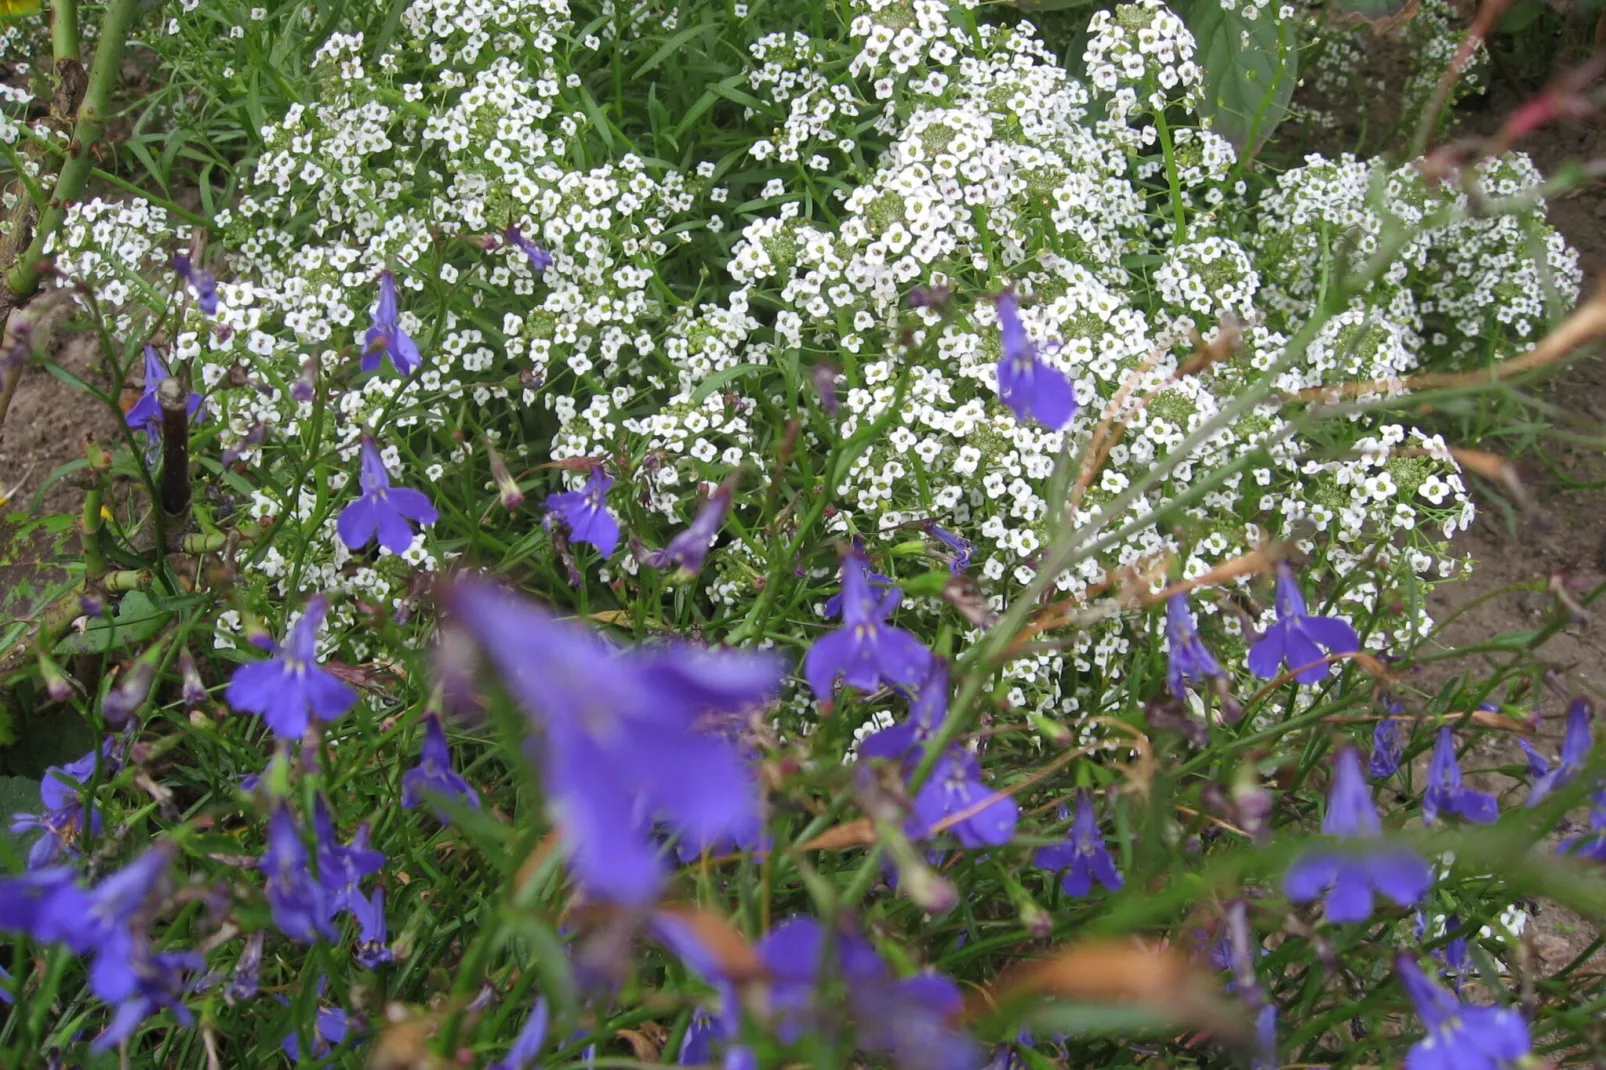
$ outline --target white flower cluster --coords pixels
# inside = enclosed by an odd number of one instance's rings
[[[1025,25],[973,28],[940,0],[856,0],[832,34],[758,36],[745,85],[785,118],[778,129],[752,111],[745,154],[792,166],[800,186],[820,154],[869,154],[861,128],[875,128],[872,174],[839,176],[829,208],[773,179],[760,200],[726,210],[712,161],[680,171],[610,144],[593,123],[579,73],[597,65],[596,44],[576,40],[563,0],[412,0],[386,49],[337,33],[319,51],[316,95],[269,124],[255,174],[218,228],[221,311],[204,317],[166,268],[191,235],[150,205],[95,201],[75,208],[56,257],[66,274],[93,284],[128,338],[165,321],[173,366],[199,383],[225,445],[269,431],[243,462],[284,472],[286,457],[317,456],[329,481],[262,479],[246,515],[283,520],[286,540],[248,566],[279,597],[317,586],[400,607],[412,568],[431,569],[445,553],[424,530],[405,554],[349,554],[334,534],[360,434],[376,434],[398,484],[443,486],[474,459],[456,430],[471,423],[509,457],[604,462],[618,482],[609,501],[627,530],[657,545],[696,511],[699,492],[772,447],[773,413],[797,411],[782,381],[819,363],[839,368],[840,436],[888,421],[867,450],[833,476],[829,530],[863,538],[872,554],[917,542],[913,568],[943,567],[945,549],[908,532],[932,519],[977,546],[972,572],[996,608],[1034,576],[1052,528],[1050,483],[1061,458],[1082,456],[1102,422],[1112,429],[1106,456],[1074,490],[1071,524],[1105,521],[1104,531],[1161,512],[1055,580],[1059,598],[1085,602],[1114,586],[1154,589],[1170,568],[1193,577],[1276,536],[1297,539],[1354,615],[1381,614],[1368,642],[1380,648],[1427,624],[1382,614],[1399,585],[1456,571],[1442,541],[1472,515],[1453,459],[1436,438],[1357,415],[1344,449],[1320,448],[1295,433],[1296,411],[1265,407],[1228,421],[1217,417],[1248,380],[1280,364],[1279,390],[1404,374],[1430,360],[1505,353],[1543,329],[1545,278],[1576,289],[1576,260],[1539,217],[1467,220],[1417,240],[1397,266],[1327,325],[1296,361],[1286,348],[1336,271],[1375,245],[1393,217],[1411,223],[1450,199],[1401,169],[1313,158],[1257,201],[1237,170],[1233,148],[1195,120],[1172,129],[1169,147],[1127,123],[1157,108],[1189,109],[1202,82],[1186,27],[1157,0],[1096,14],[1087,59],[1095,92],[1064,69]],[[1011,663],[1012,702],[1052,711],[1092,711],[1136,644],[1153,643],[1151,615],[1130,614],[1064,637],[1064,649]],[[991,296],[1007,286],[1022,297],[1022,320],[1042,359],[1070,376],[1082,409],[1062,431],[1023,423],[997,400],[998,324]],[[424,366],[410,378],[356,373],[383,269],[400,280],[399,325],[419,343]],[[750,603],[774,550],[760,533],[722,545],[705,574],[706,593],[724,606]],[[1260,604],[1237,589],[1196,599],[1227,661]],[[1182,374],[1198,333],[1213,338],[1231,318],[1238,349],[1198,374]],[[1493,195],[1538,181],[1528,161],[1513,156],[1479,172]],[[725,264],[709,253],[721,210],[740,212],[741,233]],[[950,307],[907,307],[914,286],[947,289]],[[543,273],[505,232],[510,226],[552,256]],[[1112,503],[1163,464],[1165,476],[1111,517]],[[639,567],[623,547],[604,577],[628,583]],[[804,429],[796,448],[821,457],[829,446]],[[1536,237],[1548,245],[1544,265],[1526,259]],[[669,282],[701,278],[695,297]]]

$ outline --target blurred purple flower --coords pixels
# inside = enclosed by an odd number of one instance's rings
[[[974,543],[936,524],[934,520],[928,519],[923,526],[926,533],[948,548],[953,554],[949,564],[950,574],[955,575],[963,574],[969,566],[974,552]]]
[[[512,1046],[504,1057],[489,1064],[485,1070],[532,1070],[535,1066],[547,1036],[550,1018],[548,1004],[544,998],[538,998]]]
[[[580,490],[550,494],[545,501],[545,508],[560,517],[569,530],[570,541],[588,543],[594,546],[604,559],[611,557],[617,545],[620,533],[619,524],[606,508],[606,497],[613,482],[600,466],[593,466],[586,482]]]
[[[341,716],[356,704],[356,691],[316,664],[316,639],[319,626],[327,610],[327,601],[321,596],[312,597],[291,629],[285,644],[267,661],[244,664],[235,669],[225,693],[226,702],[236,709],[261,714],[277,737],[296,741],[306,733],[311,716],[327,722]]]
[[[1404,740],[1400,723],[1393,715],[1399,712],[1398,704],[1390,703],[1389,715],[1384,717],[1374,729],[1373,744],[1368,764],[1368,771],[1371,777],[1378,779],[1388,778],[1397,771],[1403,755]]]
[[[77,907],[82,908],[85,903],[82,891],[74,887],[77,873],[67,865],[28,870],[16,876],[0,876],[0,931],[27,934],[42,942],[64,941],[67,937],[55,927],[59,917],[51,908],[57,895],[68,895]]]
[[[332,942],[339,939],[331,921],[336,910],[328,890],[321,881],[313,878],[308,866],[308,855],[297,827],[287,807],[281,804],[269,819],[267,826],[267,844],[259,866],[265,877],[265,894],[275,926],[289,938],[303,944],[313,944],[321,937]]]
[[[1189,606],[1186,594],[1178,593],[1167,598],[1167,633],[1169,642],[1167,679],[1170,692],[1179,699],[1185,698],[1185,683],[1199,684],[1210,678],[1224,678],[1226,674],[1199,636],[1194,616]]]
[[[358,947],[354,958],[365,967],[371,969],[394,961],[393,954],[387,944],[388,932],[384,909],[384,895],[382,889],[376,889],[368,900],[357,895],[352,904],[352,913],[358,925]]]
[[[415,342],[399,324],[398,294],[396,278],[390,270],[384,270],[380,277],[380,292],[377,304],[371,314],[372,325],[367,331],[360,367],[363,372],[375,371],[380,367],[383,356],[388,355],[396,371],[403,377],[410,375],[421,363],[421,354]]]
[[[860,756],[869,759],[898,760],[904,762],[908,772],[921,758],[920,750],[946,719],[949,697],[949,665],[946,659],[933,656],[928,674],[920,684],[911,702],[911,716],[906,720],[870,735],[860,745]]]
[[[352,1021],[342,1008],[318,1008],[314,1024],[312,1058],[323,1059],[335,1047],[341,1046],[354,1031]],[[301,1058],[300,1042],[297,1033],[291,1032],[281,1043],[282,1050],[293,1063],[299,1063]]]
[[[839,676],[849,686],[862,691],[873,691],[883,682],[909,686],[919,683],[930,671],[932,655],[911,633],[884,623],[901,601],[901,591],[894,586],[879,598],[872,592],[868,565],[863,555],[854,550],[844,558],[842,568],[843,626],[815,640],[804,660],[804,674],[819,701],[831,700]]]
[[[1291,865],[1284,876],[1284,889],[1290,900],[1298,904],[1325,898],[1325,917],[1331,923],[1360,922],[1372,916],[1374,890],[1402,906],[1411,906],[1423,899],[1434,877],[1427,863],[1407,847],[1382,842],[1382,828],[1356,752],[1346,747],[1339,755],[1323,823],[1323,833],[1352,843],[1311,848]]]
[[[823,609],[824,614],[827,619],[833,619],[841,616],[844,599],[844,592],[839,589],[837,593],[830,596],[825,603]],[[883,590],[896,587],[895,583],[891,577],[871,569],[868,573],[868,580],[872,589]],[[901,589],[896,597],[901,600]]]
[[[52,865],[61,859],[79,857],[74,845],[86,826],[79,785],[86,785],[93,778],[98,758],[106,775],[114,772],[120,765],[114,755],[114,740],[108,737],[101,747],[66,765],[48,767],[39,785],[43,814],[15,813],[10,828],[11,833],[21,834],[37,829],[43,832],[28,851],[27,868],[38,869]],[[103,826],[99,810],[93,810],[89,816],[89,827],[97,836]]]
[[[1356,652],[1359,648],[1359,639],[1352,626],[1338,617],[1308,616],[1305,601],[1294,573],[1285,563],[1278,563],[1275,600],[1278,619],[1251,648],[1248,655],[1248,666],[1255,675],[1267,679],[1276,677],[1285,661],[1290,669],[1303,669],[1293,677],[1297,682],[1307,684],[1318,682],[1327,676],[1330,666],[1323,660],[1322,647],[1335,654]]]
[[[205,270],[194,266],[186,254],[178,254],[174,256],[173,265],[175,272],[194,294],[199,308],[207,316],[215,316],[218,308],[217,280],[213,274]]]
[[[664,549],[645,552],[643,559],[650,567],[664,568],[674,565],[687,574],[696,574],[703,567],[708,553],[723,524],[734,493],[734,486],[728,480],[714,490],[687,528],[672,538]]]
[[[249,935],[225,993],[226,997],[232,1000],[247,1000],[255,997],[260,990],[260,971],[265,938],[265,930],[257,930]]]
[[[1095,881],[1113,891],[1120,890],[1125,884],[1100,834],[1091,796],[1086,791],[1077,793],[1075,817],[1066,843],[1038,848],[1032,863],[1039,868],[1057,872],[1063,871],[1062,888],[1065,894],[1074,898],[1089,895]]]
[[[1464,787],[1456,755],[1452,728],[1447,726],[1439,728],[1428,776],[1428,784],[1422,800],[1423,820],[1429,824],[1437,823],[1441,811],[1457,814],[1470,822],[1481,824],[1493,822],[1498,816],[1498,804],[1493,795]]]
[[[1019,316],[1017,299],[1011,292],[1004,292],[995,299],[1002,342],[1002,356],[997,366],[998,393],[1001,399],[1022,422],[1033,420],[1051,430],[1058,430],[1066,425],[1078,410],[1073,387],[1064,373],[1040,360]]]
[[[125,422],[129,427],[142,430],[149,441],[154,443],[160,436],[162,412],[157,395],[159,384],[170,375],[154,346],[147,344],[144,348],[144,382],[141,396],[125,413]],[[193,392],[189,395],[186,405],[187,414],[193,420],[203,403],[200,395]]]
[[[1277,1055],[1276,1037],[1278,1016],[1275,1004],[1268,1003],[1261,1006],[1256,1018],[1256,1049],[1251,1061],[1251,1070],[1277,1070],[1280,1065]]]
[[[525,236],[517,226],[511,225],[506,228],[505,236],[510,245],[524,253],[529,260],[532,270],[538,275],[542,274],[553,264],[553,258],[550,252]]]
[[[126,1040],[142,1022],[161,1009],[171,1010],[183,1028],[194,1028],[194,1017],[181,1000],[186,987],[184,975],[203,969],[203,957],[194,951],[150,953],[136,961],[136,975],[133,989],[127,997],[117,1002],[111,1022],[91,1043],[89,1049],[93,1053],[104,1052]]]
[[[545,780],[577,877],[592,895],[630,905],[649,903],[661,886],[666,866],[650,832],[654,819],[696,845],[719,841],[752,842],[760,831],[758,786],[753,770],[731,741],[703,730],[704,715],[766,702],[775,692],[786,669],[774,655],[729,651],[712,651],[677,642],[617,652],[587,629],[555,620],[535,605],[483,581],[462,581],[448,595],[455,615],[486,652],[524,712],[546,729],[541,754]]]
[[[811,382],[818,395],[822,411],[829,417],[834,417],[840,409],[836,385],[838,370],[830,364],[822,362],[814,365],[810,372]]]
[[[423,492],[410,488],[392,486],[387,469],[373,440],[365,435],[360,448],[360,496],[346,505],[337,519],[337,529],[343,543],[354,552],[362,549],[377,534],[380,544],[395,554],[404,553],[413,544],[414,532],[408,521],[424,525],[434,524],[438,519],[438,512]]]
[[[1457,994],[1461,991],[1462,977],[1470,960],[1468,941],[1464,933],[1460,933],[1461,923],[1459,916],[1452,914],[1447,917],[1445,923],[1445,932],[1457,934],[1450,938],[1443,949],[1442,954],[1447,969],[1453,976]]]
[[[1520,1014],[1503,1008],[1465,1005],[1425,974],[1410,953],[1401,953],[1394,964],[1403,985],[1429,1035],[1412,1046],[1405,1061],[1406,1070],[1495,1070],[1530,1054],[1531,1042],[1527,1023]]]
[[[938,758],[927,780],[915,796],[907,833],[911,839],[922,839],[934,835],[935,826],[951,817],[962,814],[967,815],[947,828],[967,849],[1003,845],[1013,837],[1018,817],[1018,806],[1012,796],[1000,796],[988,801],[994,794],[981,779],[979,763],[975,754],[955,746]]]
[[[326,799],[320,794],[314,800],[313,822],[318,879],[329,905],[330,914],[346,911],[356,912],[362,900],[360,884],[363,879],[380,871],[387,857],[380,851],[369,846],[369,825],[359,825],[349,846],[338,842]]]
[[[1558,846],[1558,852],[1600,863],[1606,863],[1606,788],[1593,793],[1590,817],[1591,833],[1565,839]]]
[[[404,809],[412,809],[425,799],[427,793],[459,799],[465,806],[476,809],[480,808],[480,799],[475,789],[461,776],[452,770],[452,760],[447,739],[439,717],[432,713],[426,716],[425,733],[419,764],[404,774],[401,804]],[[449,822],[445,809],[435,808],[435,814],[443,825]]]
[[[1526,803],[1530,807],[1537,804],[1554,791],[1576,778],[1589,754],[1592,744],[1590,725],[1594,710],[1587,698],[1577,697],[1569,706],[1564,737],[1558,762],[1554,767],[1525,740],[1518,741],[1529,756],[1530,769],[1537,773]]]

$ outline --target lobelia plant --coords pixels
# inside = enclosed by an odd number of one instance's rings
[[[902,1066],[1209,1064],[1437,1065],[1448,1053],[1495,1067],[1584,1042],[1602,994],[1575,962],[1541,978],[1514,932],[1540,897],[1601,918],[1602,775],[1582,694],[1557,745],[1526,742],[1526,807],[1457,752],[1571,686],[1533,656],[1556,622],[1506,645],[1512,662],[1434,692],[1413,673],[1436,634],[1424,598],[1469,565],[1452,538],[1474,518],[1458,446],[1417,412],[1424,383],[1463,398],[1603,332],[1594,304],[1547,332],[1579,295],[1578,258],[1544,218],[1548,184],[1522,154],[1467,155],[1456,170],[1314,154],[1280,172],[1257,161],[1293,98],[1298,40],[1318,24],[1290,6],[1142,1],[1089,12],[1076,53],[1058,56],[1026,17],[947,0],[852,0],[836,6],[504,0],[234,7],[201,0],[151,14],[136,44],[164,66],[144,115],[183,146],[158,162],[139,123],[127,142],[146,175],[97,162],[93,195],[50,202],[36,189],[40,158],[79,159],[16,86],[3,93],[9,208],[40,201],[47,274],[103,349],[94,394],[117,410],[118,450],[91,450],[72,586],[7,639],[6,676],[93,729],[87,756],[48,769],[12,831],[38,837],[0,879],[0,928],[17,939],[1,989],[7,1055],[71,1062],[83,1047],[151,1065],[547,1065]],[[132,6],[112,0],[101,46],[115,60]],[[1454,958],[1455,997],[1428,975],[1423,945]],[[158,485],[190,488],[190,513],[160,512]]]

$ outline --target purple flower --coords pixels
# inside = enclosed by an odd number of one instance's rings
[[[948,708],[949,692],[949,666],[946,659],[933,657],[928,675],[919,685],[911,704],[911,717],[903,722],[877,732],[865,739],[860,746],[860,754],[867,759],[899,760],[905,763],[908,772],[921,758],[919,751],[944,722]]]
[[[571,541],[590,543],[605,558],[611,557],[617,545],[620,532],[618,523],[606,508],[606,498],[613,481],[599,466],[593,466],[584,487],[577,491],[550,494],[546,499],[545,508],[558,515],[569,530]]]
[[[927,780],[915,796],[907,833],[913,840],[933,836],[935,826],[954,815],[966,815],[948,828],[965,848],[1003,845],[1013,837],[1018,816],[1018,805],[1011,796],[996,796],[981,780],[979,762],[973,753],[958,747],[950,749],[938,758]]]
[[[17,876],[0,876],[0,931],[27,934],[43,942],[62,941],[67,937],[55,927],[58,916],[51,908],[56,897],[66,895],[79,910],[84,906],[83,892],[75,887],[76,873],[69,866],[55,866],[29,870]]]
[[[383,355],[388,355],[396,371],[405,378],[421,364],[421,354],[414,341],[399,324],[397,284],[393,272],[386,270],[380,275],[380,292],[377,304],[371,315],[372,325],[366,332],[365,345],[360,364],[361,371],[369,372],[379,369]]]
[[[173,265],[176,273],[195,295],[198,307],[206,316],[215,316],[218,308],[217,280],[213,274],[193,265],[189,257],[183,253],[174,256]]]
[[[997,366],[998,390],[1000,397],[1021,421],[1033,420],[1051,430],[1058,430],[1071,420],[1077,410],[1077,403],[1070,381],[1063,372],[1041,361],[1019,317],[1017,301],[1012,293],[1004,292],[995,299],[1002,342],[1002,357]]]
[[[1388,778],[1397,771],[1403,755],[1404,740],[1400,723],[1393,715],[1401,711],[1397,703],[1390,703],[1389,716],[1384,717],[1374,729],[1373,744],[1368,764],[1368,771],[1371,777],[1378,779]]]
[[[260,989],[260,969],[265,940],[265,931],[259,930],[247,936],[245,945],[225,994],[230,1000],[247,1000],[255,997]]]
[[[1427,1036],[1412,1046],[1405,1060],[1406,1070],[1494,1070],[1530,1054],[1531,1044],[1528,1026],[1520,1014],[1502,1008],[1465,1005],[1425,974],[1411,955],[1402,953],[1396,959],[1395,968],[1427,1031]]]
[[[1278,619],[1251,648],[1248,655],[1249,669],[1261,678],[1274,678],[1285,661],[1291,669],[1302,669],[1293,678],[1300,683],[1316,683],[1327,676],[1330,666],[1322,659],[1321,646],[1336,654],[1353,652],[1359,650],[1359,639],[1350,623],[1336,617],[1309,616],[1296,577],[1286,564],[1278,563],[1275,600]]]
[[[62,858],[76,858],[78,853],[73,847],[85,827],[85,815],[80,795],[80,785],[87,785],[94,775],[97,761],[103,761],[105,773],[113,771],[120,765],[113,755],[113,740],[108,738],[101,747],[66,765],[48,767],[39,785],[44,814],[14,813],[10,831],[19,834],[38,829],[43,833],[30,849],[27,862],[28,869],[39,869],[52,865]],[[97,836],[103,827],[99,810],[92,810],[89,816],[89,827]]]
[[[1446,933],[1456,933],[1445,945],[1442,955],[1447,968],[1454,976],[1457,993],[1461,990],[1461,977],[1470,961],[1469,948],[1466,936],[1458,931],[1461,926],[1460,918],[1453,914],[1446,917],[1445,928]]]
[[[868,566],[862,554],[853,551],[844,558],[842,570],[843,627],[818,638],[807,653],[803,671],[818,700],[829,701],[840,676],[849,687],[869,692],[886,682],[911,686],[923,680],[930,671],[932,655],[911,633],[884,623],[901,601],[901,591],[894,586],[879,598],[872,591]]]
[[[549,1010],[545,999],[537,999],[525,1023],[505,1057],[488,1065],[485,1070],[531,1070],[536,1064],[541,1049],[544,1045],[549,1027]]]
[[[160,436],[162,413],[157,394],[160,383],[170,375],[154,346],[147,344],[144,348],[144,383],[141,396],[125,414],[125,422],[129,427],[142,430],[149,441],[154,443]],[[193,419],[203,403],[200,395],[192,392],[188,398],[186,406],[188,416]]]
[[[382,890],[376,889],[368,900],[358,896],[353,900],[352,913],[358,924],[358,947],[355,957],[360,964],[370,969],[393,962],[395,958],[387,945],[388,933],[384,909],[384,896]]]
[[[1267,1003],[1260,1008],[1256,1018],[1256,1050],[1251,1061],[1251,1070],[1276,1070],[1280,1065],[1276,1052],[1277,1009],[1275,1004]]]
[[[313,878],[308,866],[308,855],[295,823],[287,807],[281,804],[268,821],[266,849],[259,865],[265,877],[265,893],[274,923],[289,938],[302,944],[313,944],[321,937],[331,941],[339,939],[331,921],[335,908],[328,891],[320,881]]]
[[[392,487],[387,469],[373,440],[365,436],[361,442],[360,496],[346,506],[338,517],[337,529],[343,543],[352,551],[360,550],[377,534],[381,545],[397,554],[404,553],[412,544],[414,536],[409,520],[425,525],[438,521],[438,512],[420,490],[402,487]]]
[[[1530,790],[1526,805],[1533,807],[1554,791],[1573,780],[1581,770],[1592,746],[1590,724],[1593,714],[1592,706],[1586,698],[1578,697],[1570,704],[1562,747],[1557,765],[1553,767],[1524,740],[1519,741],[1529,755],[1530,765],[1538,774]]]
[[[1210,678],[1225,678],[1225,672],[1199,637],[1195,620],[1184,593],[1176,593],[1167,599],[1168,670],[1167,679],[1171,693],[1179,699],[1185,698],[1184,683],[1199,684]]]
[[[948,566],[952,575],[958,575],[966,571],[971,561],[975,545],[962,537],[939,526],[932,520],[928,519],[923,527],[926,533],[947,547],[953,554]]]
[[[831,364],[822,362],[814,365],[810,372],[811,382],[818,395],[822,411],[828,417],[834,417],[840,408],[836,385],[838,370]]]
[[[665,549],[647,552],[642,559],[651,567],[664,568],[674,565],[686,574],[695,574],[702,568],[714,540],[718,534],[731,503],[734,487],[728,480],[715,489],[687,528],[672,538]]]
[[[522,251],[527,257],[534,272],[538,275],[542,274],[553,264],[553,257],[549,251],[524,236],[517,226],[511,225],[506,229],[505,236],[510,245]]]
[[[1374,890],[1403,907],[1419,903],[1432,883],[1432,871],[1426,862],[1408,848],[1383,842],[1381,825],[1356,752],[1348,747],[1340,753],[1323,823],[1323,833],[1352,843],[1313,848],[1294,861],[1284,876],[1284,890],[1292,902],[1303,903],[1324,897],[1326,919],[1333,923],[1365,921],[1372,914]]]
[[[197,952],[181,951],[175,952],[149,953],[136,961],[135,985],[130,995],[117,1003],[111,1023],[92,1041],[89,1051],[96,1053],[106,1051],[126,1040],[143,1021],[160,1009],[170,1009],[184,1028],[194,1027],[194,1017],[181,1000],[186,987],[184,974],[201,970],[205,961]]]
[[[1448,726],[1439,728],[1428,776],[1428,785],[1423,797],[1422,810],[1424,821],[1429,824],[1437,822],[1441,811],[1454,813],[1474,823],[1485,824],[1492,822],[1498,817],[1498,804],[1491,794],[1463,787],[1462,778],[1455,751],[1453,731]]]
[[[1089,895],[1095,881],[1113,891],[1120,890],[1125,884],[1099,832],[1092,800],[1087,792],[1079,792],[1076,802],[1076,811],[1069,838],[1065,843],[1041,848],[1035,853],[1033,865],[1056,872],[1063,871],[1062,888],[1065,894],[1074,898]]]
[[[849,928],[836,931],[828,943],[824,928],[814,919],[797,917],[780,924],[755,949],[770,978],[770,1007],[775,1016],[778,1039],[790,1044],[806,1033],[829,1031],[836,1013],[818,1001],[823,976],[841,977],[847,988],[847,1006],[856,1027],[859,1048],[889,1054],[899,1066],[924,1070],[976,1070],[985,1065],[985,1055],[971,1039],[952,1025],[962,1003],[957,987],[942,975],[926,973],[896,978],[863,937]]]
[[[316,664],[316,636],[328,603],[317,595],[309,600],[302,614],[291,629],[286,642],[269,660],[241,665],[234,671],[224,696],[231,707],[262,715],[275,735],[282,739],[298,740],[306,733],[311,717],[330,722],[354,707],[357,696],[353,689]]]
[[[455,616],[471,632],[525,712],[546,730],[539,752],[546,783],[576,875],[592,895],[629,905],[649,903],[663,883],[665,865],[650,829],[654,819],[697,845],[720,841],[751,842],[760,832],[758,785],[748,762],[729,740],[705,730],[705,715],[739,709],[770,699],[784,674],[784,665],[772,655],[712,650],[676,643],[617,652],[587,629],[554,620],[542,609],[485,582],[461,581],[448,596]]]
[[[425,737],[421,752],[419,764],[404,774],[401,804],[404,809],[414,809],[424,798],[426,793],[459,799],[465,806],[476,809],[480,808],[480,799],[474,788],[461,776],[453,771],[448,742],[439,718],[432,713],[426,716]],[[448,815],[444,809],[436,808],[435,814],[443,824],[448,823]]]
[[[1592,794],[1592,805],[1590,815],[1591,833],[1569,838],[1558,845],[1558,852],[1600,863],[1606,863],[1606,788]]]
[[[353,1023],[344,1010],[339,1008],[320,1008],[317,1012],[314,1025],[312,1056],[318,1059],[325,1057],[333,1048],[344,1044],[349,1034],[353,1032]],[[293,1063],[299,1063],[301,1056],[300,1042],[297,1033],[290,1033],[281,1043],[282,1050]]]
[[[383,869],[386,857],[382,852],[369,846],[369,827],[365,823],[359,826],[349,846],[338,843],[326,799],[320,794],[314,800],[313,821],[318,878],[332,914],[342,911],[356,912],[362,900],[360,884],[363,879]]]
[[[828,619],[832,619],[841,616],[844,599],[844,593],[840,590],[828,598],[823,607],[824,616]],[[868,570],[868,582],[873,589],[883,590],[897,586],[890,576],[873,570]],[[897,596],[901,600],[901,590]]]

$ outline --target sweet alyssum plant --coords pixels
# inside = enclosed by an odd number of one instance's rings
[[[744,4],[676,8],[421,0],[325,14],[315,5],[175,10],[147,39],[180,86],[209,86],[255,149],[207,220],[154,192],[76,202],[46,247],[56,279],[104,339],[112,380],[139,389],[118,454],[95,454],[75,616],[115,668],[78,680],[58,663],[56,616],[35,629],[39,681],[97,728],[87,757],[45,774],[29,855],[0,886],[0,926],[17,937],[4,1042],[15,1052],[108,1051],[166,1065],[401,1058],[525,1067],[552,1061],[941,1066],[1216,1059],[1514,1061],[1592,1012],[1600,993],[1524,973],[1515,904],[1546,866],[1545,894],[1599,912],[1588,832],[1556,858],[1532,842],[1599,783],[1580,697],[1557,765],[1534,750],[1532,808],[1511,807],[1462,783],[1459,750],[1477,733],[1540,714],[1546,678],[1518,668],[1432,696],[1399,672],[1432,632],[1424,594],[1465,567],[1448,542],[1474,515],[1454,449],[1409,417],[1414,374],[1496,368],[1537,344],[1578,294],[1577,257],[1544,221],[1541,176],[1521,154],[1482,160],[1447,181],[1412,164],[1315,156],[1274,176],[1200,118],[1206,80],[1189,26],[1157,1],[1094,13],[1084,53],[1065,65],[1026,23],[935,0],[850,3],[803,13]],[[201,121],[213,98],[179,92],[173,122]],[[1434,748],[1425,794],[1404,759]],[[151,492],[116,498],[118,472]]]

